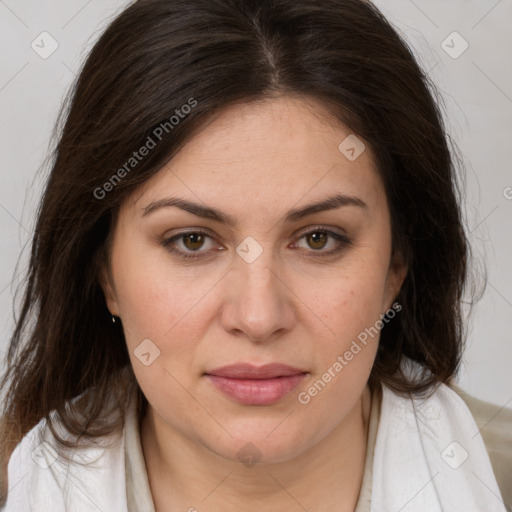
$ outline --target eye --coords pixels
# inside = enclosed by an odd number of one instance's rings
[[[206,252],[209,252],[214,246],[212,237],[203,231],[190,231],[177,234],[163,241],[162,244],[167,250],[184,258],[193,258],[204,257]],[[209,239],[210,243],[206,243]],[[178,248],[175,246],[182,246]]]
[[[295,245],[302,248],[308,249],[312,249],[312,252],[318,252],[322,255],[331,255],[339,252],[351,244],[350,239],[344,235],[324,228],[316,228],[303,234]],[[300,245],[301,240],[305,240],[306,247]]]
[[[214,249],[224,250],[224,248],[220,247],[214,243],[214,238],[204,231],[198,230],[179,233],[161,242],[164,247],[170,252],[184,259],[204,258],[209,256]],[[326,256],[333,255],[340,252],[351,244],[351,240],[346,236],[328,229],[322,228],[316,228],[301,235],[297,242],[294,243],[292,247],[296,247],[308,250],[313,253],[318,253],[319,256]],[[306,247],[300,243],[303,239],[306,243]]]

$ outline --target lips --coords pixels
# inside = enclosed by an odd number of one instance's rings
[[[269,405],[277,402],[299,385],[302,380],[308,373],[304,370],[278,363],[269,364],[258,367],[248,363],[240,363],[221,367],[208,371],[205,375],[215,387],[227,397],[245,405]]]

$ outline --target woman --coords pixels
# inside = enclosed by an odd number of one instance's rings
[[[6,510],[213,511],[255,510],[426,511],[504,511],[510,495],[510,433],[505,429],[508,411],[501,412],[491,434],[474,422],[497,413],[452,386],[463,344],[461,301],[467,274],[468,245],[459,210],[455,173],[441,118],[427,81],[405,44],[373,5],[360,0],[243,0],[139,0],[122,12],[96,43],[79,77],[69,105],[36,225],[25,300],[10,347],[2,444],[8,466]]]

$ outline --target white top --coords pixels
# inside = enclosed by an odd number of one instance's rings
[[[70,451],[70,463],[59,457],[54,447],[56,443],[44,420],[31,430],[13,452],[8,467],[9,490],[5,512],[141,512],[155,512],[140,440],[139,423],[134,400],[130,400],[124,427],[121,431],[99,440],[86,449]],[[407,455],[417,438],[416,432],[411,436],[411,417],[417,423],[418,416],[405,414],[411,407],[412,401],[399,398],[383,386],[383,394],[379,388],[373,392],[369,426],[366,460],[363,480],[355,512],[383,511],[394,512],[395,508],[379,508],[379,502],[391,495],[410,494],[410,486],[427,475],[426,487],[435,497],[438,471],[445,471],[449,478],[461,474],[459,470],[465,467],[466,461],[456,467],[465,455],[456,444],[447,446],[446,454],[433,452],[421,463],[417,453],[408,470]],[[445,493],[442,512],[461,510],[490,511],[506,511],[496,483],[486,451],[478,450],[470,455],[479,465],[476,477],[483,481],[481,489],[477,488],[478,479],[470,481],[467,475],[452,484],[465,486],[468,479],[470,488],[475,488],[476,496],[469,496],[470,500],[481,497],[487,508],[459,508],[464,497],[447,489],[440,491]],[[425,423],[428,436],[443,443],[441,426],[436,425],[435,401],[441,396],[464,414],[470,413],[460,397],[444,384],[423,407],[419,419]],[[483,445],[474,421],[466,418],[464,428]],[[388,456],[401,450],[390,451],[390,444],[407,447],[398,458]],[[385,469],[392,459],[399,462],[391,473]],[[422,512],[437,510],[435,504],[430,508],[420,508]],[[508,450],[512,453],[512,432],[511,428]],[[397,403],[405,405],[401,413],[397,414]],[[432,461],[436,466],[429,477],[429,465]],[[405,510],[420,510],[411,503]],[[394,494],[389,491],[400,483]],[[469,441],[461,441],[469,450]],[[398,429],[405,430],[397,437]],[[421,465],[424,474],[416,469]],[[485,471],[481,473],[481,464]]]
[[[57,444],[44,419],[27,434],[13,452],[8,465],[8,482],[9,488],[5,508],[5,512],[123,512],[127,511],[125,468],[124,458],[125,430],[96,442],[94,446],[81,450],[73,450],[70,454],[71,462],[59,457],[55,448]]]

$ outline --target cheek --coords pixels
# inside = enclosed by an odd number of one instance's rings
[[[132,366],[139,384],[151,402],[158,401],[162,395],[162,390],[166,389],[165,395],[172,395],[174,399],[185,405],[187,397],[182,391],[182,386],[188,388],[195,377],[190,370],[195,367],[194,356],[197,345],[204,335],[205,325],[209,322],[208,311],[200,307],[205,305],[200,300],[204,295],[204,289],[198,285],[195,290],[188,289],[184,294],[180,279],[170,278],[148,265],[142,271],[134,270],[126,274],[119,291],[121,306],[123,327]]]
[[[186,268],[178,269],[169,264],[168,259],[163,251],[143,249],[137,251],[119,246],[113,256],[116,272],[114,276],[126,341],[133,368],[138,381],[145,393],[153,398],[162,395],[162,384],[177,399],[184,399],[180,386],[190,387],[195,377],[193,371],[197,366],[198,347],[205,336],[209,325],[213,322],[215,313],[215,301],[214,287],[220,277],[211,272],[198,279],[196,274],[195,279]],[[137,357],[149,353],[145,359]],[[151,362],[147,367],[144,362]]]
[[[171,331],[179,326],[181,318],[186,322],[187,316],[194,312],[194,307],[208,291],[208,280],[191,280],[187,274],[187,270],[179,271],[170,264],[163,250],[145,247],[137,247],[137,243],[128,241],[118,246],[113,254],[114,277],[119,305],[129,345],[136,343],[139,338],[167,339]]]
[[[331,335],[337,340],[344,342],[349,338],[357,336],[359,332],[377,321],[384,312],[383,308],[386,280],[386,270],[382,264],[366,265],[353,265],[347,264],[342,271],[340,278],[325,280],[322,287],[309,294],[308,303],[315,305],[314,310],[331,331]]]
[[[325,429],[331,428],[339,422],[357,402],[367,382],[375,360],[380,336],[379,321],[382,311],[382,297],[385,281],[384,273],[373,266],[364,272],[350,272],[342,278],[330,284],[321,295],[316,295],[317,307],[323,322],[329,329],[323,329],[324,336],[315,339],[316,348],[315,352],[317,370],[302,389],[299,401],[311,415],[325,419]]]
[[[317,288],[309,297],[308,302],[315,305],[314,311],[326,327],[322,329],[324,335],[315,339],[319,345],[316,354],[319,372],[314,378],[318,384],[311,391],[322,395],[321,399],[315,401],[315,405],[325,413],[333,403],[350,403],[355,400],[364,387],[371,371],[378,347],[381,326],[381,314],[385,313],[383,306],[386,278],[386,266],[376,253],[372,255],[360,253],[346,259],[340,277],[336,279],[325,280],[321,289]]]

